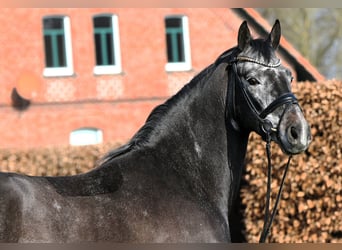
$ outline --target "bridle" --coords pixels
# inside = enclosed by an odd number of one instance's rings
[[[227,95],[229,107],[227,109],[231,116],[232,122],[237,130],[239,130],[238,125],[236,121],[236,111],[235,96],[236,86],[238,86],[240,91],[243,95],[245,101],[252,112],[254,117],[258,120],[259,125],[262,130],[266,135],[278,131],[278,126],[274,127],[271,121],[265,118],[273,112],[278,108],[284,105],[288,106],[292,104],[298,104],[296,97],[290,92],[283,94],[277,98],[271,103],[262,111],[258,111],[249,95],[245,86],[248,85],[247,80],[239,76],[237,72],[237,62],[249,62],[258,64],[264,66],[264,67],[275,68],[279,67],[281,65],[280,60],[274,64],[268,64],[260,62],[255,59],[247,57],[239,57],[239,56],[229,63],[229,67],[233,68],[232,69],[232,73],[228,75],[233,78],[229,82],[227,90],[228,91]],[[285,108],[281,117],[278,124],[279,125],[281,119],[287,108]]]
[[[226,116],[229,119],[230,123],[235,130],[241,130],[236,120],[235,90],[240,90],[249,109],[257,120],[260,127],[266,136],[266,149],[268,164],[268,170],[266,199],[265,210],[264,223],[259,242],[261,243],[265,242],[267,236],[275,216],[286,176],[292,156],[290,155],[288,159],[276,198],[275,204],[274,205],[270,216],[270,211],[271,179],[271,171],[272,171],[270,147],[271,139],[271,133],[275,133],[279,134],[279,125],[283,117],[289,106],[294,104],[298,105],[298,102],[295,96],[290,92],[281,95],[272,102],[262,111],[258,111],[253,102],[245,87],[247,80],[237,74],[237,62],[247,62],[254,63],[271,68],[276,68],[281,65],[280,60],[274,64],[261,62],[252,58],[244,56],[238,56],[228,63],[228,70],[230,71],[227,91]],[[270,120],[266,119],[267,116],[283,105],[286,105],[276,127],[272,123]]]

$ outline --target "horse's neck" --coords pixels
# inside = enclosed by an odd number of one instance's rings
[[[174,169],[199,199],[205,200],[211,202],[220,212],[223,217],[227,220],[228,212],[228,207],[231,202],[233,194],[237,192],[237,187],[239,183],[247,144],[248,135],[243,135],[239,132],[232,131],[228,133],[225,121],[225,108],[227,81],[226,75],[222,75],[214,76],[222,79],[214,79],[193,89],[192,94],[175,105],[174,110],[170,110],[167,117],[168,121],[164,123],[154,131],[155,135],[150,138],[157,156],[161,158],[164,166],[170,168]],[[216,86],[210,86],[210,84],[216,84]]]

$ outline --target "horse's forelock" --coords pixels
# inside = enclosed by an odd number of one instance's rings
[[[278,60],[275,54],[275,50],[273,49],[271,45],[267,40],[259,39],[255,39],[251,41],[250,46],[251,49],[249,51],[248,49],[247,56],[254,58],[258,60],[263,61],[266,63],[270,63],[273,61],[274,61]],[[251,54],[252,55],[248,55],[250,52]]]

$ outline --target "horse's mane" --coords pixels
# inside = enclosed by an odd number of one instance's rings
[[[195,76],[190,82],[183,86],[183,88],[173,96],[167,100],[162,104],[155,107],[149,115],[145,123],[136,133],[128,143],[114,150],[107,153],[100,161],[100,165],[106,165],[110,164],[113,159],[134,149],[142,146],[149,142],[150,135],[155,128],[158,123],[161,122],[171,108],[182,99],[196,86],[201,83],[205,83],[215,70],[217,66],[223,62],[231,61],[236,56],[237,48],[233,48],[226,51],[219,56],[215,62],[204,69]]]

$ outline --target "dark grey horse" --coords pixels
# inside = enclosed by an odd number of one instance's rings
[[[290,85],[292,78],[290,71],[281,65],[275,53],[280,41],[280,25],[277,20],[266,40],[252,39],[246,22],[242,23],[238,35],[238,45],[222,54],[219,58],[190,81],[181,91],[161,105],[154,109],[143,126],[127,144],[105,156],[99,166],[89,172],[75,176],[53,177],[38,177],[7,173],[0,173],[0,242],[76,242],[99,241],[133,242],[231,242],[231,228],[237,226],[230,223],[229,218],[234,199],[239,190],[239,185],[249,134],[253,130],[265,139],[269,135],[287,154],[297,154],[307,149],[310,141],[310,129],[296,100],[291,92]]]

